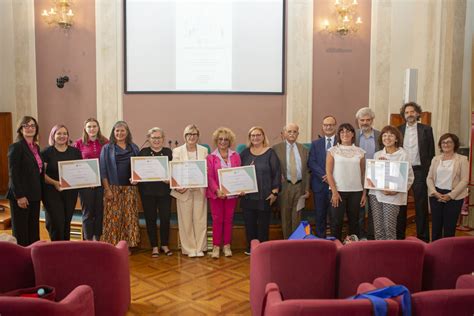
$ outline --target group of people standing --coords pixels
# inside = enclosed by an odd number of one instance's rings
[[[312,142],[309,152],[302,144],[297,142],[300,127],[290,122],[282,130],[282,142],[270,147],[263,127],[253,126],[247,134],[247,146],[240,154],[231,149],[235,143],[235,134],[227,127],[219,127],[212,136],[215,149],[208,154],[207,148],[199,144],[200,131],[196,125],[186,125],[183,135],[184,145],[172,149],[165,147],[165,132],[156,126],[147,132],[145,147],[140,149],[134,142],[128,124],[123,121],[116,122],[108,139],[102,135],[98,121],[92,118],[85,121],[82,137],[71,145],[68,129],[63,125],[55,125],[50,132],[48,147],[41,152],[38,143],[39,125],[34,117],[24,116],[17,127],[17,141],[10,146],[8,154],[10,183],[7,197],[11,203],[13,234],[20,245],[28,245],[39,240],[39,208],[42,200],[46,211],[46,224],[51,240],[69,240],[70,226],[77,199],[79,193],[83,215],[83,238],[89,240],[100,240],[114,244],[121,240],[127,241],[130,248],[138,246],[140,239],[138,220],[139,196],[144,210],[148,237],[152,248],[152,257],[158,257],[160,252],[172,256],[169,244],[171,197],[176,198],[181,253],[190,257],[203,257],[207,247],[207,204],[209,200],[212,219],[213,241],[212,258],[219,258],[221,250],[225,256],[232,256],[231,246],[233,215],[239,197],[245,224],[247,243],[246,254],[250,254],[250,240],[268,241],[272,205],[279,199],[283,236],[287,239],[301,221],[301,213],[297,209],[298,203],[313,191],[315,209],[316,235],[325,239],[328,214],[331,235],[341,240],[345,213],[349,223],[348,233],[371,239],[401,239],[405,238],[407,193],[384,190],[364,190],[366,158],[409,162],[407,191],[412,185],[415,201],[417,237],[429,242],[428,207],[428,196],[432,214],[432,240],[454,235],[456,222],[464,198],[467,194],[468,164],[466,157],[456,154],[460,142],[456,135],[448,133],[441,136],[438,145],[442,154],[434,157],[434,141],[431,127],[418,123],[422,107],[412,102],[404,105],[400,112],[406,123],[398,127],[386,126],[380,131],[373,129],[374,113],[370,108],[362,108],[356,113],[359,129],[346,122],[337,126],[336,117],[326,116],[322,123],[322,137]],[[131,179],[131,159],[135,156],[167,156],[169,161],[207,160],[208,188],[180,188],[170,189],[168,181],[135,183]],[[61,190],[57,163],[62,161],[99,158],[102,186],[77,190]],[[255,165],[258,192],[229,196],[220,190],[218,169]],[[158,215],[160,220],[160,247],[158,241],[156,223]],[[364,222],[366,212],[368,216],[367,231]]]

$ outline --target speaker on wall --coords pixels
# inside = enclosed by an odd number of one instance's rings
[[[404,89],[404,103],[412,102],[416,102],[417,100],[417,87],[418,69],[409,68],[405,70]]]

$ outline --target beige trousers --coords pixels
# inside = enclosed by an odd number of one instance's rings
[[[297,202],[301,195],[301,189],[302,183],[294,184],[289,183],[285,181],[285,183],[282,183],[282,191],[279,198],[280,209],[281,213],[282,229],[284,239],[287,239],[296,228],[299,224],[301,220],[301,212],[296,211]]]

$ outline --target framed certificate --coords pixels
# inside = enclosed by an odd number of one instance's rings
[[[58,162],[58,166],[60,187],[62,190],[101,186],[101,182],[99,164],[99,159],[84,159],[82,160],[76,160],[62,161]]]
[[[367,159],[366,164],[365,181],[364,186],[366,189],[387,190],[406,193],[407,192],[408,174],[410,166],[408,162],[404,161],[397,161],[381,160]]]
[[[241,192],[250,193],[258,192],[258,187],[256,178],[255,165],[250,165],[247,166],[219,169],[218,174],[220,186],[220,190],[226,194],[227,196],[240,194]]]
[[[207,164],[206,160],[191,160],[187,161],[172,161],[169,163],[170,175],[170,188],[198,188],[207,187],[208,184],[207,179]]]
[[[132,181],[143,182],[162,181],[169,180],[168,156],[139,156],[137,157],[131,157],[131,177]]]

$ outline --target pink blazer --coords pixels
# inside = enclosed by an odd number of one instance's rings
[[[207,156],[207,164],[208,186],[206,192],[206,197],[212,199],[216,199],[217,197],[216,192],[219,188],[218,171],[216,170],[221,169],[221,162],[218,156],[213,153]],[[237,167],[241,166],[240,156],[237,152],[229,150],[230,152],[230,161],[232,167]]]

